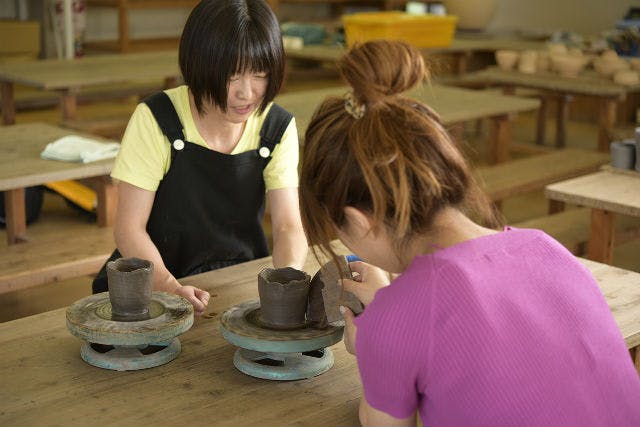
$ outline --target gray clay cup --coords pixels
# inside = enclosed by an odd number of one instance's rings
[[[278,269],[265,268],[258,276],[258,288],[260,300],[260,320],[266,327],[276,329],[293,329],[305,326],[306,320],[305,316],[310,286],[310,276],[305,272],[289,267]]]
[[[152,296],[152,288],[153,262],[137,258],[120,258],[116,260],[108,262],[106,266],[108,281],[109,296],[112,310],[112,319],[119,321],[134,321],[145,320],[149,318],[149,307]]]
[[[624,141],[615,141],[610,144],[611,156],[611,165],[616,168],[623,169],[633,170],[636,162],[636,142],[633,140],[626,140]]]

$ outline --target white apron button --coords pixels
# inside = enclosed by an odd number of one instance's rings
[[[183,141],[180,139],[176,139],[173,143],[173,147],[177,150],[182,150],[184,147],[185,146],[184,141]]]
[[[270,151],[268,147],[262,146],[264,147],[260,147],[259,151],[259,155],[263,158],[265,158],[269,157],[270,153]]]

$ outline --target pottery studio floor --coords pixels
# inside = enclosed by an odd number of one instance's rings
[[[11,293],[0,294],[0,322],[6,321],[66,306],[90,293],[91,277],[84,276]],[[46,193],[43,208],[39,219],[28,227],[28,235],[33,239],[49,234],[80,233],[88,227],[96,227],[86,215],[68,206],[62,198],[54,193]],[[542,191],[507,200],[503,207],[506,218],[511,223],[546,214],[547,203]],[[597,131],[594,123],[573,120],[569,122],[567,147],[594,149]],[[84,117],[114,114],[133,111],[136,103],[135,98],[122,101],[112,101],[83,105],[79,107],[79,114]],[[331,72],[320,72],[303,77],[291,76],[286,84],[289,91],[341,84]],[[617,246],[614,257],[614,265],[624,268],[640,272],[640,240]],[[513,124],[514,140],[522,143],[533,144],[535,124],[535,114],[519,115]],[[40,121],[55,123],[60,116],[60,111],[55,107],[31,111],[17,111],[17,123]],[[0,229],[0,258],[6,247],[6,232]],[[475,132],[475,127],[472,123],[467,129],[467,139],[478,138]],[[470,157],[477,160],[480,156],[479,152],[469,153]],[[553,126],[548,126],[549,139],[553,138]],[[77,247],[78,252],[83,252],[83,247]],[[486,132],[486,126],[481,129]]]

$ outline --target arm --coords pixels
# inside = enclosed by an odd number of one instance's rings
[[[376,426],[399,427],[416,427],[416,413],[412,414],[410,417],[401,419],[394,417],[384,412],[378,410],[370,406],[364,397],[361,400],[359,408],[359,417],[362,427]]]
[[[308,248],[306,237],[303,230],[300,216],[298,196],[298,189],[294,187],[271,190],[267,192],[268,203],[270,207],[272,225],[273,241],[273,263],[275,268],[280,268],[289,266],[301,270],[305,262]]]
[[[153,286],[155,290],[178,294],[189,300],[194,307],[196,314],[202,314],[209,300],[209,293],[190,286],[181,286],[176,279],[167,269],[157,248],[146,231],[147,224],[154,200],[155,192],[149,191],[121,181],[118,185],[118,206],[114,231],[115,243],[123,257],[136,257],[150,261],[154,263]]]
[[[409,417],[402,419],[396,418],[382,411],[376,409],[369,405],[364,396],[361,400],[359,410],[359,418],[363,427],[374,426],[386,426],[395,427],[407,426],[416,427],[416,414],[415,412]],[[357,328],[354,322],[354,316],[350,309],[341,306],[340,310],[343,315],[345,321],[344,340],[346,350],[350,353],[355,355],[356,350],[355,346],[357,335]]]

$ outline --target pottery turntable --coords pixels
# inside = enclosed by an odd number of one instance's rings
[[[81,348],[81,356],[83,360],[92,365],[102,368],[121,371],[150,368],[167,363],[177,357],[181,349],[181,345],[178,336],[188,330],[193,324],[193,306],[185,299],[177,295],[151,291],[151,278],[153,266],[150,262],[133,258],[126,259],[121,258],[108,263],[109,291],[85,297],[71,305],[66,311],[67,327],[71,333],[85,341]]]
[[[306,273],[292,268],[276,269],[265,269],[258,275],[258,287],[260,300],[247,301],[230,308],[222,314],[220,327],[222,335],[226,340],[238,347],[233,358],[234,366],[243,373],[254,377],[273,380],[294,380],[310,378],[324,373],[333,366],[334,360],[330,346],[342,340],[344,323],[338,309],[339,304],[348,306],[356,313],[362,312],[362,306],[355,296],[342,290],[341,277],[351,277],[347,257],[341,257],[339,268],[333,261],[322,267],[311,281]]]

